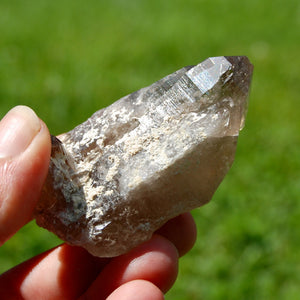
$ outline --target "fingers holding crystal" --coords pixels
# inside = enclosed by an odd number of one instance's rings
[[[0,121],[0,209],[0,244],[4,242],[31,219],[33,215],[34,207],[38,200],[45,179],[47,174],[50,156],[50,140],[48,130],[46,126],[36,115],[30,108],[23,106],[17,106],[8,112],[4,118]]]

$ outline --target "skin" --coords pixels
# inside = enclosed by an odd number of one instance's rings
[[[168,291],[175,282],[178,269],[178,258],[188,252],[192,247],[196,238],[196,229],[194,221],[190,213],[186,213],[166,223],[151,239],[124,255],[113,258],[95,258],[82,248],[63,244],[37,256],[13,268],[0,276],[0,291],[1,299],[78,299],[141,300],[159,300],[164,299],[164,293]],[[49,132],[44,122],[39,119],[32,110],[27,107],[15,107],[0,121],[0,239],[1,245],[6,241],[23,226],[32,219],[34,208],[38,200],[42,186],[47,174],[50,156],[51,145]]]

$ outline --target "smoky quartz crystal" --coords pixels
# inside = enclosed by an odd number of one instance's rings
[[[108,107],[95,112],[87,121],[57,138],[52,136],[52,152],[48,176],[35,212],[37,224],[53,232],[69,244],[82,246],[95,256],[110,257],[125,253],[142,242],[148,240],[155,231],[171,218],[202,205],[208,202],[233,163],[239,132],[244,125],[249,89],[253,68],[247,57],[241,56],[210,58],[195,66],[185,67],[149,86],[122,98]]]

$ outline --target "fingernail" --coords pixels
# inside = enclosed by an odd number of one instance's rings
[[[39,131],[41,127],[41,124],[39,119],[32,109],[28,107],[24,106],[17,106],[9,111],[0,122],[0,158],[14,157],[20,154],[25,151]]]

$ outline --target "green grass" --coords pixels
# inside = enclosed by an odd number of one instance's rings
[[[26,1],[0,0],[0,118],[14,105],[23,104],[31,106],[48,125],[53,135],[69,130],[96,111],[123,96],[153,82],[185,65],[195,64],[210,56],[225,55],[248,55],[255,67],[247,121],[239,140],[235,164],[209,204],[194,212],[199,232],[198,241],[191,253],[181,259],[179,278],[173,289],[167,294],[166,299],[300,299],[300,169],[300,100],[300,60],[299,56],[300,26],[300,5],[298,0],[277,1],[201,0],[160,0],[62,1],[31,0]],[[0,272],[58,243],[54,236],[31,223],[0,249]]]

